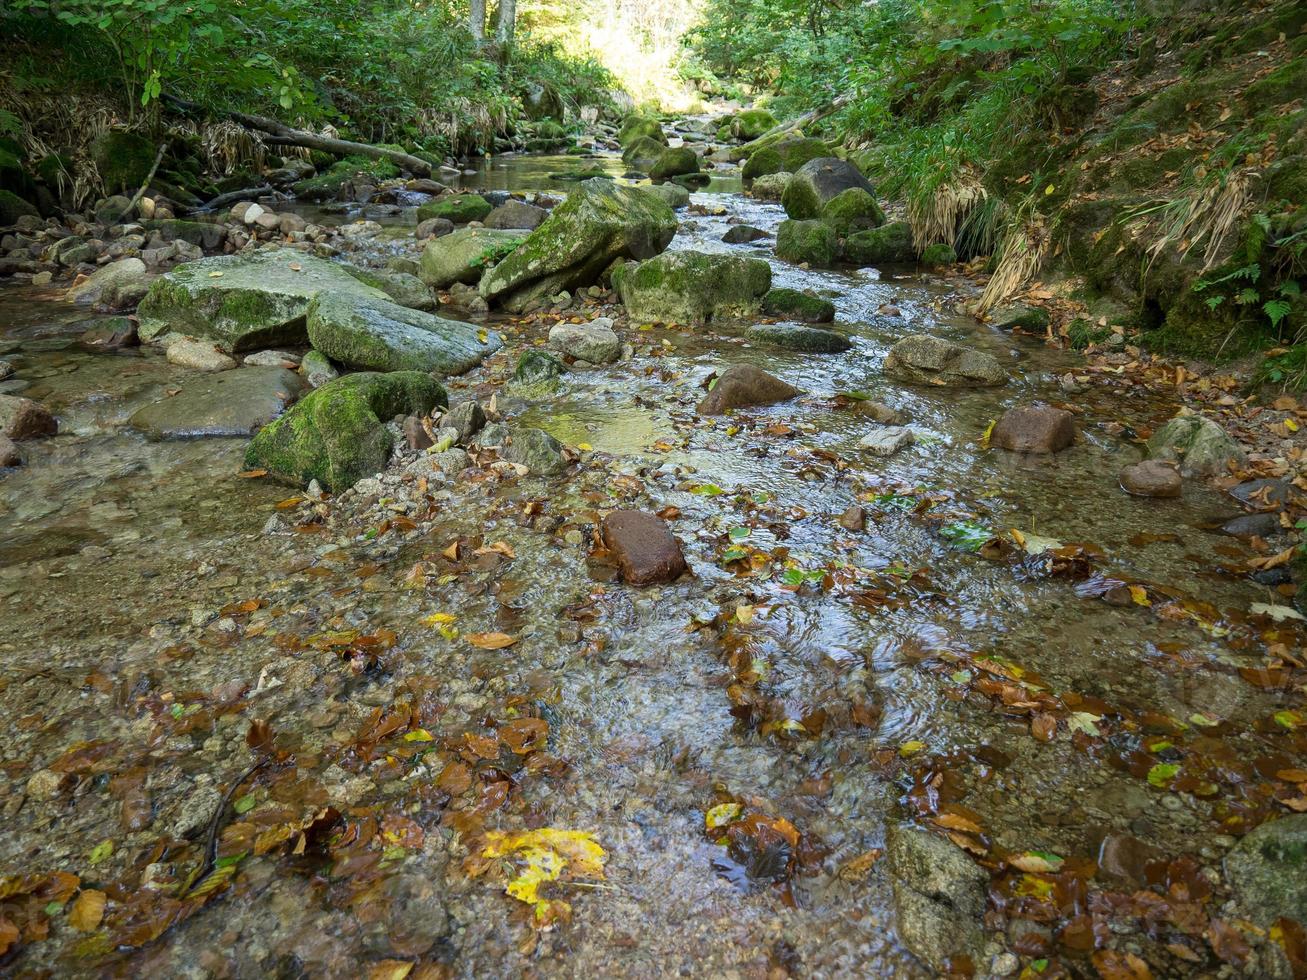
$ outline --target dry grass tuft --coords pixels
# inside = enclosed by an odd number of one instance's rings
[[[914,244],[918,251],[937,243],[953,245],[968,214],[986,203],[989,196],[976,173],[969,169],[963,169],[954,179],[942,184],[926,197],[909,201],[907,216],[913,234]]]
[[[1223,249],[1231,234],[1240,226],[1252,203],[1252,188],[1257,174],[1249,169],[1231,174],[1225,181],[1209,181],[1184,198],[1179,199],[1161,211],[1160,235],[1148,248],[1148,254],[1154,258],[1170,247],[1178,247],[1182,258],[1204,242],[1202,272],[1219,263]]]
[[[1037,215],[1031,213],[1012,222],[1003,237],[998,256],[997,266],[977,304],[981,312],[987,311],[1012,297],[1040,271],[1048,251],[1050,237],[1042,219]]]

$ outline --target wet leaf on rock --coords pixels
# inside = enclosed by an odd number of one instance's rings
[[[567,902],[542,898],[539,893],[541,886],[554,881],[605,880],[604,867],[608,855],[589,832],[551,828],[518,832],[488,831],[476,860],[469,859],[468,873],[479,874],[499,858],[512,862],[516,872],[509,880],[505,890],[508,895],[534,907],[536,927],[546,927],[560,916],[565,917],[571,910]]]

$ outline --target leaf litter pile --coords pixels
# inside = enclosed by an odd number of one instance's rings
[[[1089,488],[1106,464],[1092,445],[1061,469],[1021,472],[985,444],[993,402],[911,395],[915,415],[948,436],[886,464],[853,449],[862,397],[823,396],[713,421],[696,417],[702,349],[739,357],[737,339],[629,325],[637,356],[612,378],[576,382],[592,405],[639,413],[641,437],[619,452],[568,419],[571,402],[505,408],[555,425],[572,467],[562,480],[526,478],[487,452],[452,486],[410,484],[374,499],[288,496],[252,476],[259,522],[274,516],[275,532],[223,544],[201,573],[175,577],[135,634],[93,646],[99,658],[34,658],[0,682],[9,735],[3,758],[4,875],[0,880],[0,970],[24,974],[487,976],[738,972],[749,976],[973,974],[1131,978],[1177,975],[1307,975],[1307,937],[1291,917],[1258,922],[1232,901],[1221,862],[1239,838],[1271,820],[1307,811],[1307,637],[1284,588],[1249,581],[1285,563],[1283,544],[1215,537],[1203,523],[1216,491],[1162,513]],[[1139,441],[1183,399],[1227,412],[1233,429],[1283,426],[1303,409],[1243,402],[1221,378],[1202,378],[1131,353],[1092,355],[1075,372],[1079,421],[1100,440]],[[905,912],[889,830],[897,826],[936,837],[983,876],[982,945],[927,967],[894,938]],[[635,591],[618,582],[596,526],[616,506],[659,512],[683,543],[693,573],[670,586]],[[503,354],[455,386],[488,401],[512,369]],[[1293,476],[1292,466],[1265,452],[1224,482]],[[1291,527],[1304,516],[1300,494],[1248,504]],[[518,346],[538,343],[556,316],[503,324]]]

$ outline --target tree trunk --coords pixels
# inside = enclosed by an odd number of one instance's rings
[[[432,168],[430,163],[407,153],[363,143],[322,136],[285,125],[271,118],[231,111],[224,114],[244,126],[270,134],[277,143],[314,149],[340,156],[363,155],[375,159],[387,159],[409,172],[422,177],[430,176]],[[164,94],[163,99],[185,111],[193,113],[202,110],[199,105]]]
[[[499,46],[506,59],[513,43],[515,26],[516,6],[516,0],[499,0],[496,37]]]
[[[468,29],[479,48],[484,43],[485,37],[486,7],[486,0],[470,0],[469,8]]]

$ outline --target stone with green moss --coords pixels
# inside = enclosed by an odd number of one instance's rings
[[[830,156],[830,148],[824,141],[806,137],[786,137],[756,150],[749,155],[742,170],[742,176],[749,181],[771,174],[783,172],[793,173],[811,160]]]
[[[542,303],[562,291],[592,285],[617,258],[645,260],[665,250],[679,226],[674,212],[663,200],[641,188],[619,185],[607,180],[585,181],[510,255],[483,276],[479,288],[482,296],[514,313]]]
[[[688,206],[690,199],[690,193],[688,189],[676,183],[661,183],[642,188],[647,192],[656,195],[675,210]]]
[[[874,199],[874,188],[854,165],[835,157],[818,157],[807,162],[795,171],[780,200],[790,218],[806,220],[820,217],[826,204],[842,193],[852,188],[860,188]]]
[[[885,215],[872,194],[860,187],[853,187],[839,193],[824,205],[821,212],[821,220],[833,228],[837,236],[843,238],[857,231],[873,229],[885,224]]]
[[[39,212],[35,207],[15,194],[7,190],[0,190],[0,227],[11,225],[17,222],[18,218],[25,215],[39,217]]]
[[[425,203],[418,208],[417,219],[419,223],[432,218],[445,218],[456,224],[465,224],[472,221],[481,221],[493,210],[493,206],[480,195],[472,193],[445,196]]]
[[[910,226],[905,222],[894,222],[875,229],[852,233],[844,242],[843,255],[844,260],[858,265],[872,265],[906,263],[915,262],[916,255]]]
[[[1150,458],[1179,462],[1182,474],[1189,476],[1219,476],[1228,473],[1230,464],[1242,465],[1247,458],[1237,442],[1214,420],[1195,414],[1187,414],[1175,417],[1157,429],[1149,439],[1147,445]]]
[[[762,311],[768,315],[783,317],[807,323],[824,323],[833,321],[836,312],[834,304],[827,300],[792,288],[780,287],[771,289],[762,299]]]
[[[551,355],[540,351],[528,350],[520,356],[514,371],[514,381],[522,384],[531,385],[547,384],[555,382],[567,371],[566,365]]]
[[[316,296],[307,311],[307,334],[312,346],[336,362],[354,369],[373,371],[422,371],[443,376],[461,374],[477,365],[502,345],[497,334],[465,322],[446,319],[388,301],[344,292],[324,291]]]
[[[618,141],[621,146],[625,147],[642,138],[649,138],[666,145],[667,139],[658,120],[631,114],[625,118],[618,133]]]
[[[1241,839],[1225,858],[1225,871],[1233,891],[1244,911],[1259,927],[1270,928],[1280,917],[1307,922],[1307,814],[1293,814],[1263,823]]]
[[[777,230],[776,249],[777,257],[788,262],[803,263],[820,268],[828,268],[834,265],[838,254],[838,243],[835,231],[826,223],[816,220],[791,220],[783,221]]]
[[[640,137],[624,148],[622,154],[622,161],[628,166],[642,170],[647,170],[653,166],[667,149],[666,144],[650,137]]]
[[[731,123],[731,132],[736,138],[744,140],[753,140],[759,138],[778,124],[774,116],[765,109],[749,109],[736,114]]]
[[[682,175],[698,173],[700,169],[699,159],[691,148],[683,146],[664,150],[649,170],[649,176],[657,181]]]
[[[1050,315],[1046,309],[1024,304],[1013,304],[994,309],[990,315],[990,325],[999,330],[1021,329],[1031,333],[1044,331],[1050,325]],[[924,253],[922,261],[926,261]]]
[[[958,256],[952,246],[942,243],[935,243],[925,248],[921,254],[921,262],[926,265],[937,266],[952,265],[958,261]]]
[[[464,228],[428,242],[421,254],[419,275],[424,283],[437,289],[447,289],[456,282],[476,284],[488,270],[513,252],[528,237],[525,231],[504,230],[484,228]]]
[[[332,290],[380,300],[389,299],[384,291],[360,282],[340,265],[291,248],[269,248],[246,255],[216,256],[179,266],[154,281],[138,309],[141,339],[150,340],[168,331],[212,339],[230,353],[307,343],[306,314],[311,301],[321,292]]]
[[[108,193],[133,193],[144,181],[153,165],[157,147],[146,137],[134,132],[110,130],[95,139],[90,146],[91,157]]]
[[[448,403],[444,388],[426,373],[405,371],[388,373],[359,373],[338,378],[307,394],[286,413],[262,429],[248,447],[245,459],[248,468],[262,468],[282,479],[301,485],[313,480],[335,494],[386,468],[393,448],[393,438],[385,423],[398,415],[424,415]]]
[[[762,259],[689,251],[679,251],[664,254],[626,269],[620,277],[620,296],[633,321],[700,324],[716,319],[752,315],[760,309],[761,300],[771,286],[770,265]]]
[[[757,200],[778,201],[782,198],[785,190],[793,175],[787,172],[781,172],[763,176],[756,179],[749,190],[750,195]]]
[[[419,277],[412,273],[391,269],[365,269],[342,262],[341,267],[358,281],[381,290],[395,303],[414,310],[433,311],[438,305],[431,291]]]
[[[804,353],[839,353],[851,349],[852,343],[848,338],[832,330],[808,326],[798,323],[755,324],[746,331],[746,338],[753,341]]]
[[[181,240],[208,250],[218,249],[227,238],[227,229],[225,225],[215,222],[170,218],[168,219],[151,219],[140,222],[148,230],[157,232],[164,241]]]

